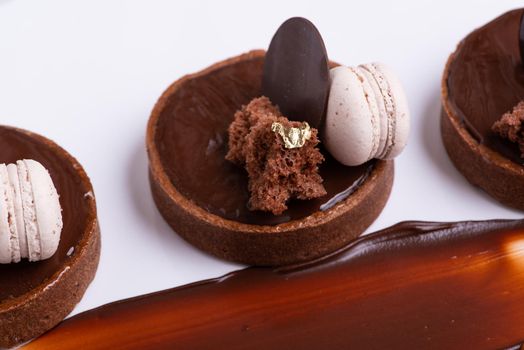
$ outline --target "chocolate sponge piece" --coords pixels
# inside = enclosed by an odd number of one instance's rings
[[[494,123],[492,128],[494,132],[514,143],[518,144],[521,154],[521,158],[524,158],[524,101],[522,101],[514,107],[512,111],[505,114],[499,120]]]
[[[285,148],[284,142],[281,137],[271,130],[271,126],[275,121],[287,128],[303,126],[301,122],[290,121],[281,114],[278,107],[274,106],[267,97],[260,97],[254,99],[240,110],[235,113],[234,120],[229,128],[229,150],[226,159],[240,166],[244,166],[248,174],[250,198],[248,205],[251,210],[269,211],[276,215],[280,214],[287,209],[286,202],[293,198],[304,200],[320,197],[326,194],[318,168],[319,164],[323,162],[324,158],[317,146],[319,142],[317,129],[312,128],[310,137],[302,147],[290,149]]]

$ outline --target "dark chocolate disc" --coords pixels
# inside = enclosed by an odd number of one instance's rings
[[[274,104],[278,105],[283,115],[292,120],[307,121],[312,127],[319,128],[324,115],[329,91],[329,70],[327,53],[321,35],[314,25],[309,20],[299,17],[290,18],[280,26],[273,38],[268,49],[265,60],[262,85],[262,91]]]
[[[519,44],[521,60],[524,65],[524,11],[521,17],[519,35]]]

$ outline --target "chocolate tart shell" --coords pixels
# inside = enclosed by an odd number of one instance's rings
[[[169,176],[160,156],[161,148],[157,142],[159,121],[163,116],[168,104],[177,104],[176,99],[179,93],[183,95],[183,90],[186,85],[194,84],[197,79],[215,79],[213,73],[226,67],[232,69],[231,80],[252,79],[261,79],[262,76],[244,73],[259,68],[265,54],[264,50],[256,50],[215,64],[208,68],[195,74],[185,76],[171,85],[162,95],[155,106],[148,123],[146,141],[149,160],[150,185],[155,203],[161,214],[174,231],[187,241],[200,249],[223,259],[251,265],[267,265],[271,266],[290,264],[317,258],[336,250],[361,234],[376,218],[382,210],[390,194],[394,176],[394,161],[377,161],[367,177],[354,193],[328,210],[315,212],[301,219],[273,225],[262,225],[250,224],[224,218],[204,209],[179,191]],[[221,98],[228,98],[226,90]]]
[[[74,251],[67,252],[67,257],[61,258],[59,266],[48,276],[44,280],[22,294],[0,300],[0,349],[12,347],[37,337],[61,322],[73,309],[80,300],[94,277],[97,269],[100,253],[100,232],[97,217],[95,200],[91,183],[86,173],[76,159],[52,141],[31,132],[6,126],[0,126],[0,138],[7,134],[14,134],[17,138],[33,143],[46,152],[53,155],[53,159],[65,162],[55,168],[62,166],[74,172],[72,181],[78,186],[77,190],[84,193],[82,200],[84,204],[82,222],[82,229],[74,233]],[[32,272],[49,263],[47,260],[42,262],[12,264],[3,267],[16,269],[25,264]],[[67,209],[63,207],[65,217],[72,218],[64,220],[80,220],[75,213],[65,214]],[[55,259],[57,255],[62,254],[70,248],[59,246],[57,253],[49,261]],[[0,158],[3,158],[5,150],[1,150]],[[25,151],[24,158],[32,157]],[[41,161],[36,155],[33,159]],[[6,162],[4,158],[0,162]],[[7,162],[13,162],[11,158]],[[61,245],[65,240],[61,239]],[[51,176],[53,172],[50,168]]]
[[[475,139],[468,130],[466,126],[454,108],[449,95],[448,80],[450,72],[450,68],[456,53],[452,53],[448,60],[443,74],[441,90],[442,105],[441,118],[441,134],[446,151],[455,166],[471,184],[480,188],[504,205],[524,211],[524,167],[514,162]]]

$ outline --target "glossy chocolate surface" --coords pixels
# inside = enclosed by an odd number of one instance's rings
[[[201,207],[224,218],[250,224],[273,225],[305,217],[322,209],[326,210],[335,203],[333,199],[343,200],[365,179],[373,167],[374,161],[358,167],[346,167],[324,154],[327,158],[320,169],[328,195],[317,199],[305,201],[297,200],[289,203],[289,209],[281,215],[276,216],[268,213],[248,211],[247,206],[249,196],[247,174],[245,170],[225,160],[227,149],[227,129],[233,118],[235,111],[252,99],[261,95],[261,79],[264,59],[260,57],[244,61],[215,70],[205,75],[188,80],[171,97],[158,121],[155,141],[166,173],[178,191]]]
[[[523,16],[521,16],[520,26],[519,35],[519,44],[521,61],[523,61],[524,63],[524,13],[523,11]]]
[[[306,121],[313,127],[319,128],[322,122],[326,108],[330,84],[328,57],[323,40],[318,30],[309,20],[299,17],[295,17],[287,20],[279,27],[272,40],[268,49],[264,66],[262,84],[262,94],[268,97],[274,104],[278,105],[282,113],[291,120]]]
[[[64,322],[52,331],[28,345],[24,349],[57,350],[86,348],[93,349],[213,349],[219,347],[225,349],[487,349],[519,348],[524,337],[524,220],[448,223],[405,222],[357,240],[331,256],[311,263],[279,269],[253,268],[237,271],[223,277],[114,303],[78,315]]]
[[[520,158],[518,146],[499,137],[491,131],[492,125],[505,113],[512,110],[514,106],[524,99],[524,65],[521,60],[519,46],[519,38],[520,22],[524,10],[515,10],[505,14],[468,35],[460,44],[451,63],[448,80],[449,98],[458,115],[462,118],[471,134],[479,141],[517,163],[524,164],[524,159]]]
[[[23,295],[44,284],[56,273],[65,268],[74,253],[74,249],[82,237],[88,218],[88,210],[84,196],[86,192],[77,172],[70,163],[58,153],[56,149],[51,148],[38,137],[32,137],[19,130],[0,126],[0,163],[13,163],[21,159],[33,159],[38,161],[48,169],[59,194],[62,208],[63,221],[64,225],[58,250],[53,257],[44,261],[30,263],[25,259],[17,264],[0,264],[0,305],[12,299]]]

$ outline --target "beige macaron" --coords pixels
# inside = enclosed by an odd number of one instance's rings
[[[327,109],[323,139],[325,146],[335,159],[345,165],[352,166],[360,165],[374,158],[383,159],[391,159],[399,155],[406,145],[410,128],[410,117],[407,99],[399,79],[388,67],[380,63],[374,63],[351,67],[340,66],[330,70],[331,86]]]
[[[0,263],[15,263],[24,258],[34,261],[49,259],[57,250],[63,225],[59,196],[48,171],[39,162],[32,160],[21,160],[11,165],[0,164]]]

